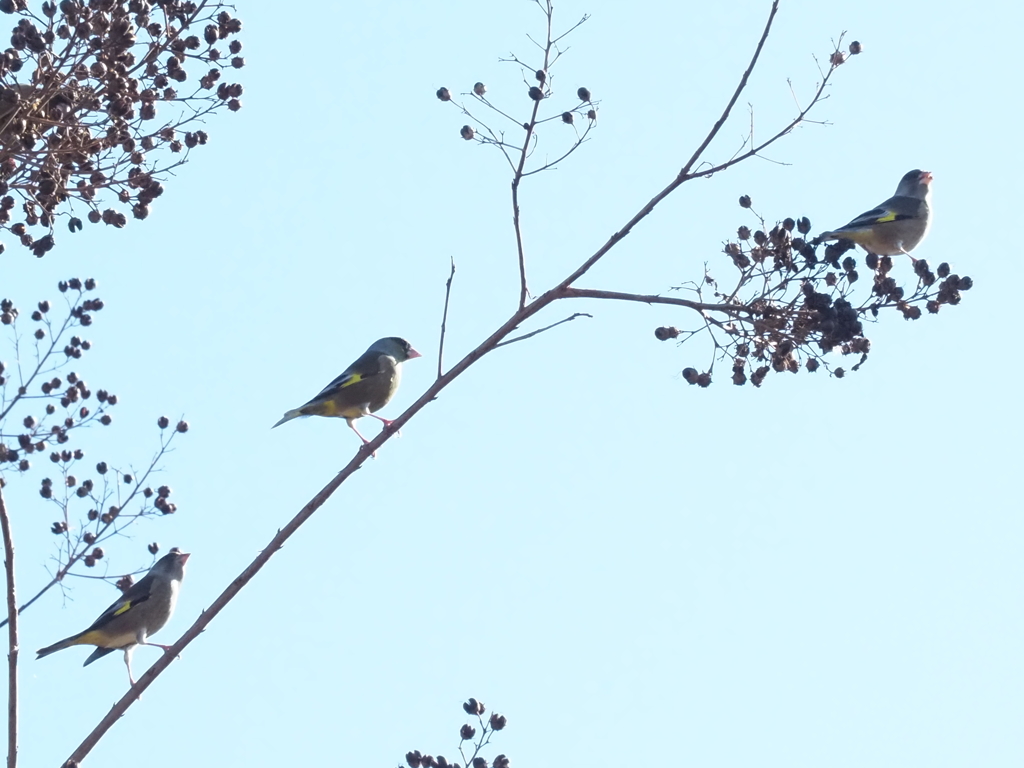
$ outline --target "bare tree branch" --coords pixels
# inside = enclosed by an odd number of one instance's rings
[[[740,313],[751,314],[751,308],[741,304],[711,304],[657,295],[645,295],[601,290],[573,288],[569,287],[562,290],[559,298],[582,298],[605,299],[653,304],[665,304],[685,307],[700,312],[708,311],[724,313],[734,315]]]
[[[14,547],[10,521],[2,491],[4,481],[0,480],[0,524],[4,545],[9,648],[8,661],[8,745],[7,768],[16,768],[18,748],[18,679],[17,670],[19,651],[18,626],[18,615],[16,595],[15,576]]]
[[[653,198],[603,245],[560,282],[529,302],[518,192],[536,124],[540,99],[535,99],[530,118],[524,125],[526,133],[512,185],[513,220],[518,252],[520,291],[518,307],[509,318],[445,373],[440,359],[445,332],[446,310],[442,323],[438,376],[410,406],[374,438],[357,449],[351,460],[283,527],[272,537],[267,546],[222,592],[170,648],[113,707],[69,758],[68,764],[81,761],[138,697],[213,620],[286,542],[371,456],[457,378],[486,355],[500,346],[523,340],[587,314],[577,313],[558,322],[519,337],[509,338],[524,323],[560,299],[587,298],[680,306],[700,312],[704,323],[723,327],[719,320],[709,320],[705,313],[718,312],[731,317],[748,319],[762,310],[739,303],[714,304],[668,297],[574,288],[573,284],[601,259],[665,198],[686,181],[713,173],[751,156],[790,131],[822,97],[820,89],[806,110],[785,129],[751,151],[720,166],[694,173],[690,171],[718,133],[745,87],[771,29],[780,1],[774,0],[769,17],[751,60],[722,115],[673,181]],[[547,44],[544,59],[546,69],[552,48],[550,0],[535,0],[547,17]],[[446,309],[454,270],[454,262],[446,290]]]
[[[444,306],[442,319],[440,333],[437,375],[439,379],[443,373],[443,356],[446,331],[446,324],[448,312],[450,296],[452,285],[455,274],[455,267],[454,258],[451,256],[451,270],[450,275],[446,283],[446,288]]]

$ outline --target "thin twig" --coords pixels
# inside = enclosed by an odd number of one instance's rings
[[[440,378],[443,373],[443,355],[446,330],[446,324],[448,312],[451,289],[456,270],[453,257],[451,257],[451,270],[450,275],[446,283],[446,288],[444,306],[440,332],[438,360],[437,377]]]
[[[562,39],[570,34],[587,21],[589,20],[590,16],[589,14],[584,14],[584,16],[575,24],[560,35],[552,40],[552,44],[557,44]]]
[[[586,136],[591,131],[592,123],[585,129],[584,135],[580,136],[570,149],[557,159],[546,163],[542,166],[521,174],[525,177],[548,170],[564,160],[583,144],[586,140]]]
[[[574,313],[574,314],[557,322],[545,327],[526,334],[503,341],[495,345],[495,349],[509,344],[528,339],[562,324],[567,323],[579,317],[583,317],[592,318],[593,316],[587,313]]]
[[[18,684],[17,667],[19,651],[18,628],[18,614],[15,583],[15,571],[13,538],[8,514],[2,492],[2,481],[0,481],[0,524],[4,545],[9,648],[8,659],[8,745],[7,768],[16,768],[18,748]]]
[[[532,113],[526,126],[526,135],[512,182],[513,223],[517,247],[518,264],[520,276],[520,292],[519,307],[521,311],[525,306],[529,295],[526,272],[525,257],[520,216],[519,187],[524,175],[524,167],[530,153],[530,144],[533,136],[541,101],[534,101]],[[546,38],[547,44],[544,51],[542,71],[547,72],[550,65],[550,55],[553,44],[552,37],[552,7],[549,1],[544,7],[538,2],[546,16]]]

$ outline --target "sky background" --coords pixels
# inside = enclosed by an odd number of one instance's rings
[[[699,338],[680,347],[654,340],[655,326],[693,324],[676,308],[599,302],[555,306],[526,331],[580,310],[595,315],[491,354],[447,389],[331,499],[108,734],[86,765],[398,765],[411,748],[456,759],[462,700],[474,695],[510,719],[487,756],[505,752],[516,766],[652,764],[735,767],[1020,766],[1024,761],[1024,573],[1019,486],[1022,367],[1006,334],[1018,325],[1016,301],[993,295],[1017,276],[1020,6],[785,0],[759,66],[708,159],[729,158],[754,122],[757,137],[779,129],[811,95],[840,32],[866,49],[839,70],[812,120],[756,158],[717,176],[684,184],[579,285],[655,294],[710,272],[731,275],[721,244],[754,219],[735,202],[744,193],[769,221],[808,215],[816,232],[839,225],[888,196],[910,168],[933,171],[935,225],[916,255],[974,278],[962,304],[910,323],[893,314],[868,330],[874,346],[863,370],[840,381],[822,374],[771,375],[761,389],[731,386],[724,365],[707,391],[684,383],[682,368],[706,368],[712,352]],[[496,104],[525,120],[530,106],[518,68],[497,58],[535,56],[526,35],[543,36],[542,13],[527,0],[305,4],[300,13],[263,0],[242,0],[244,109],[209,122],[210,141],[168,183],[150,218],[122,230],[90,226],[38,260],[5,235],[0,290],[24,308],[57,294],[59,278],[95,276],[106,307],[86,334],[95,347],[75,368],[90,384],[119,394],[112,427],[94,429],[81,442],[89,460],[144,466],[158,445],[157,416],[185,417],[192,426],[162,463],[178,514],[136,526],[124,541],[106,546],[111,574],[149,565],[148,541],[192,552],[177,613],[157,641],[171,643],[352,455],[359,443],[340,420],[306,419],[269,430],[282,413],[314,395],[377,337],[402,335],[425,355],[405,366],[402,388],[383,414],[394,418],[432,382],[448,259],[456,260],[446,359],[452,364],[512,314],[518,294],[507,168],[498,151],[459,139],[465,117],[433,96],[440,85],[460,94],[483,80]],[[764,26],[769,0],[695,4],[564,0],[555,9],[558,30],[592,13],[553,72],[557,114],[585,84],[602,103],[594,138],[563,164],[524,183],[522,205],[531,287],[538,293],[568,273],[672,179],[725,106]],[[78,580],[51,592],[22,617],[22,765],[59,765],[127,687],[119,653],[83,669],[86,648],[35,661],[31,651],[86,627],[117,595],[102,582]],[[5,489],[17,539],[20,595],[45,584],[56,539],[37,491],[47,461]],[[543,125],[537,157],[561,154],[572,128]],[[160,652],[137,650],[137,674]]]

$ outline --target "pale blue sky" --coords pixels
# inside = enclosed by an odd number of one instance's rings
[[[722,368],[708,391],[684,384],[681,368],[707,366],[708,347],[656,342],[654,327],[693,322],[676,310],[606,302],[556,306],[537,326],[578,309],[596,315],[492,354],[455,383],[333,497],[113,729],[88,762],[107,768],[236,765],[398,765],[411,748],[455,758],[462,700],[473,695],[510,718],[489,756],[504,751],[517,766],[673,764],[728,768],[1019,766],[1024,760],[1024,633],[1019,486],[1022,367],[1014,352],[1016,301],[992,296],[1015,277],[1020,107],[1018,5],[785,1],[759,67],[709,158],[730,157],[749,128],[748,102],[760,137],[784,123],[811,94],[838,33],[863,42],[866,52],[841,68],[814,119],[757,159],[708,180],[684,184],[580,285],[650,293],[729,268],[720,244],[751,219],[735,202],[744,193],[769,220],[805,215],[822,231],[885,199],[911,167],[934,172],[935,226],[917,254],[975,279],[962,305],[912,323],[891,316],[869,330],[875,347],[862,371],[839,381],[820,375],[771,376],[762,389],[732,387]],[[58,278],[96,276],[106,307],[87,334],[96,347],[78,368],[91,384],[119,394],[114,425],[87,436],[89,458],[143,463],[157,446],[156,417],[185,415],[193,427],[164,463],[179,513],[141,527],[113,553],[115,571],[143,565],[148,540],[192,551],[178,612],[157,640],[171,643],[290,518],[350,458],[358,443],[342,421],[307,419],[269,430],[282,413],[316,393],[378,336],[403,335],[425,355],[407,364],[401,392],[383,413],[394,418],[432,381],[448,258],[458,263],[449,321],[448,360],[468,351],[513,311],[518,289],[506,166],[497,151],[458,139],[464,118],[433,96],[440,85],[461,93],[482,79],[496,102],[525,119],[529,106],[518,71],[499,56],[529,57],[543,17],[527,0],[305,4],[300,15],[266,0],[242,0],[245,109],[210,122],[211,141],[170,181],[148,220],[121,230],[88,228],[39,261],[8,240],[0,292],[25,306],[56,294]],[[555,171],[531,178],[523,190],[524,230],[535,291],[566,275],[671,179],[721,112],[768,16],[768,0],[700,4],[563,0],[556,9],[559,27],[592,13],[553,73],[566,102],[584,84],[602,104],[594,138]],[[54,591],[23,617],[22,765],[58,765],[126,688],[118,654],[83,669],[84,649],[34,661],[31,651],[86,626],[115,596],[99,582],[76,582],[66,604]],[[5,491],[14,514],[22,595],[43,582],[54,538],[36,490],[46,467]],[[545,125],[540,152],[556,155],[569,128]],[[140,673],[160,651],[140,648],[135,663]]]

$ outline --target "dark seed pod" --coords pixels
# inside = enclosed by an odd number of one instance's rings
[[[659,341],[663,341],[676,338],[680,335],[680,331],[674,327],[658,327],[655,331],[655,336]]]

